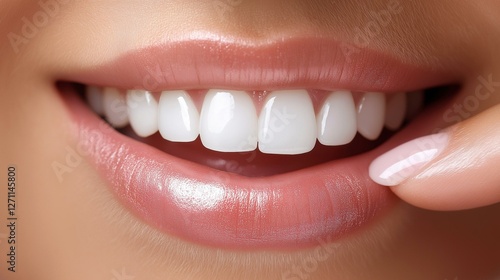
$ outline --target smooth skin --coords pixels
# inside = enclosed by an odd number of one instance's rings
[[[3,225],[7,218],[7,193],[5,186],[8,166],[15,165],[17,170],[17,265],[15,274],[7,270],[8,264],[0,257],[0,279],[76,280],[173,279],[320,279],[494,279],[500,275],[500,216],[498,161],[499,157],[497,121],[500,116],[500,87],[494,86],[495,93],[472,112],[456,112],[460,117],[448,149],[414,177],[391,189],[404,200],[377,222],[344,239],[332,242],[329,246],[293,251],[261,251],[247,252],[220,250],[191,244],[157,231],[128,212],[109,191],[108,187],[85,157],[74,164],[72,171],[60,182],[51,168],[52,162],[65,160],[78,141],[71,133],[71,119],[53,84],[57,78],[72,70],[95,67],[129,50],[196,32],[206,32],[258,42],[276,36],[315,34],[353,43],[357,31],[373,20],[373,13],[386,9],[390,1],[272,0],[214,1],[184,0],[149,1],[123,0],[61,1],[60,8],[23,41],[12,42],[10,34],[22,35],[23,25],[43,9],[36,0],[0,0],[0,185],[0,256],[9,254],[7,227]],[[391,54],[404,62],[443,70],[460,78],[462,89],[452,104],[461,104],[466,97],[474,94],[480,76],[500,82],[500,5],[497,0],[471,1],[398,1],[403,8],[380,33],[370,37],[368,47]],[[441,116],[436,121],[436,130],[456,124],[441,121]],[[230,6],[222,11],[219,1]],[[430,211],[421,208],[447,211]]]

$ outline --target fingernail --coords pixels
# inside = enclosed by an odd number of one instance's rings
[[[448,133],[439,133],[412,140],[397,147],[379,157],[372,162],[369,168],[369,174],[372,180],[381,185],[388,186],[394,186],[399,184],[409,178],[416,176],[423,167],[438,156],[446,147],[449,141],[449,137]]]

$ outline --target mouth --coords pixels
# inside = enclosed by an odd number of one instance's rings
[[[456,80],[445,74],[404,64],[387,55],[359,48],[345,56],[344,44],[324,39],[301,38],[249,44],[240,41],[206,40],[187,40],[133,51],[94,69],[73,72],[58,78],[58,87],[75,124],[78,142],[87,148],[90,160],[122,203],[139,217],[157,229],[190,242],[220,248],[243,249],[288,249],[308,247],[336,240],[358,231],[386,213],[397,202],[389,190],[374,183],[368,178],[368,164],[379,154],[414,134],[427,133],[435,127],[428,120],[440,115],[436,99],[457,92]]]

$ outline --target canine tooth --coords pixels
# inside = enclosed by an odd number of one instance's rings
[[[164,139],[175,142],[192,142],[199,136],[199,113],[188,93],[181,90],[175,91],[165,91],[161,93],[159,104],[158,126],[160,133]]]
[[[422,91],[417,91],[415,92],[411,92],[407,94],[407,107],[406,118],[410,120],[414,118],[421,110],[424,104],[424,95]]]
[[[359,104],[358,103],[357,123],[358,131],[361,135],[370,140],[376,140],[380,135],[384,127],[386,102],[385,101],[385,95],[381,93],[375,92],[369,92],[364,94]]]
[[[158,122],[157,124],[158,116],[158,105],[156,101],[150,92],[143,90],[128,90],[127,93],[127,104],[130,123],[132,128],[136,134],[142,137],[147,137],[157,132],[158,130]]]
[[[103,115],[104,113],[103,100],[103,94],[101,88],[94,86],[87,86],[86,89],[86,93],[85,93],[87,101],[90,107],[95,113],[99,115]]]
[[[353,98],[352,93],[348,91],[338,91],[330,94],[325,101],[317,118],[317,125],[318,133],[317,137],[319,142],[324,145],[333,146],[344,145],[350,143],[356,135],[357,131],[357,117],[355,105]]]
[[[259,118],[259,150],[264,153],[271,154],[300,154],[309,152],[315,147],[317,132],[315,114],[312,102],[306,90],[285,90],[272,92],[267,98]]]
[[[388,129],[393,130],[398,130],[402,125],[405,118],[407,105],[407,98],[405,93],[397,93],[387,98],[386,110],[385,125]]]
[[[107,120],[113,127],[117,128],[121,128],[127,126],[129,122],[127,111],[127,107],[125,97],[121,94],[120,94],[119,90],[115,88],[110,88],[108,87],[103,89],[103,100],[104,114]]]
[[[242,91],[222,90],[209,90],[205,97],[200,117],[200,137],[204,146],[209,149],[222,152],[242,152],[255,150],[257,146],[257,116],[255,107],[253,101],[247,93]]]

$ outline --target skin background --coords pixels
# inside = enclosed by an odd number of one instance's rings
[[[263,1],[244,0],[222,14],[211,1],[142,1],[68,1],[30,38],[16,50],[9,40],[8,33],[22,34],[23,18],[30,20],[42,9],[36,1],[0,0],[0,140],[0,180],[6,182],[7,165],[15,164],[18,170],[17,207],[18,224],[17,233],[17,273],[8,272],[3,258],[7,253],[5,233],[7,191],[3,182],[0,194],[0,242],[0,279],[280,279],[284,273],[296,267],[303,268],[304,260],[316,260],[318,268],[304,274],[304,279],[490,279],[500,271],[499,223],[500,205],[451,213],[420,210],[402,203],[375,224],[348,238],[336,242],[326,260],[319,262],[314,249],[295,252],[231,252],[201,247],[183,242],[156,231],[131,215],[113,197],[85,157],[60,183],[50,165],[55,161],[63,161],[77,141],[72,134],[68,114],[53,86],[54,78],[68,71],[95,66],[112,59],[125,51],[179,37],[187,33],[206,32],[258,42],[284,35],[317,34],[352,43],[357,28],[362,28],[372,19],[370,12],[385,10],[390,1]],[[410,64],[444,69],[462,79],[463,90],[457,101],[473,93],[479,76],[493,75],[494,80],[500,80],[500,20],[500,6],[496,0],[476,1],[399,1],[403,9],[379,35],[370,38],[370,48],[389,53]],[[500,95],[494,95],[470,115],[476,114],[500,102]]]

